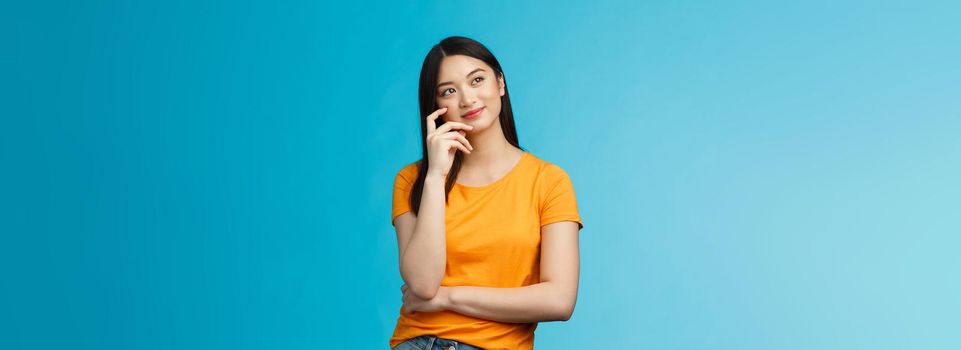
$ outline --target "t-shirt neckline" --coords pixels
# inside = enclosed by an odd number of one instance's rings
[[[521,157],[509,171],[505,175],[491,183],[486,185],[480,186],[471,186],[463,185],[455,181],[454,186],[464,190],[477,191],[481,191],[489,189],[494,187],[504,182],[509,178],[515,173],[516,173],[525,161],[526,158],[530,156],[529,152],[523,150]]]

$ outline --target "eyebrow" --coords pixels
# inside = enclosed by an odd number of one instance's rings
[[[468,77],[473,74],[479,71],[485,71],[484,69],[480,68],[476,68],[465,76],[466,77]],[[449,81],[445,82],[443,82],[437,85],[437,87],[439,87],[443,85],[450,84],[452,85],[453,83]]]

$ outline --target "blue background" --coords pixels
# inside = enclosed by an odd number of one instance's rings
[[[574,317],[567,323],[542,323],[537,332],[537,348],[764,349],[957,349],[961,344],[961,185],[961,7],[957,2],[883,1],[733,1],[544,3],[473,2],[332,4],[306,1],[113,1],[73,2],[21,1],[0,4],[0,216],[0,349],[251,349],[386,348],[401,304],[395,235],[388,219],[394,172],[420,155],[416,87],[421,60],[432,45],[447,35],[469,35],[490,47],[505,68],[522,146],[567,170],[574,182],[583,219],[581,289]]]

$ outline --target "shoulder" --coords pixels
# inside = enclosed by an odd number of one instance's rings
[[[396,179],[403,179],[411,183],[415,181],[418,175],[420,160],[408,164],[399,169],[396,174]]]
[[[527,153],[531,161],[531,168],[537,175],[537,177],[547,180],[554,180],[568,178],[568,174],[563,168],[556,164],[538,157],[531,153]]]

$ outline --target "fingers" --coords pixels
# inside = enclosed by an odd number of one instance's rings
[[[427,121],[426,127],[428,136],[427,142],[435,145],[434,147],[439,146],[452,152],[454,148],[458,149],[465,153],[469,154],[474,149],[466,137],[466,131],[472,130],[474,126],[459,122],[446,122],[438,128],[436,125],[436,120],[449,109],[445,107],[437,110],[426,117]],[[403,291],[406,286],[402,286]]]
[[[444,148],[444,149],[451,150],[452,148],[456,148],[460,150],[465,153],[470,154],[471,152],[463,142],[457,139],[448,139],[448,140],[441,141],[445,143]]]
[[[436,119],[441,115],[447,111],[446,106],[437,110],[430,114],[426,117],[427,123],[426,128],[427,126],[427,133],[430,134],[434,132],[436,128]]]
[[[463,134],[459,132],[449,132],[436,137],[440,139],[449,139],[458,141],[465,146],[471,151],[473,150],[473,147]]]
[[[473,150],[472,144],[471,146],[469,142],[463,135],[459,134],[458,133],[455,137],[456,141],[457,140],[463,145],[471,151]],[[471,152],[466,152],[469,153]]]
[[[453,152],[453,148],[459,149],[463,152],[468,154],[474,149],[467,140],[464,136],[456,133],[450,133],[440,136],[442,137],[434,140],[437,142],[437,147],[441,149]]]
[[[445,133],[451,131],[452,129],[465,130],[472,130],[474,126],[459,122],[454,122],[450,121],[445,123],[439,127],[435,129],[434,133],[437,134]]]
[[[410,307],[410,299],[411,297],[407,291],[407,287],[405,283],[401,288],[403,293],[402,298],[402,311],[406,314],[410,314],[414,312]]]

